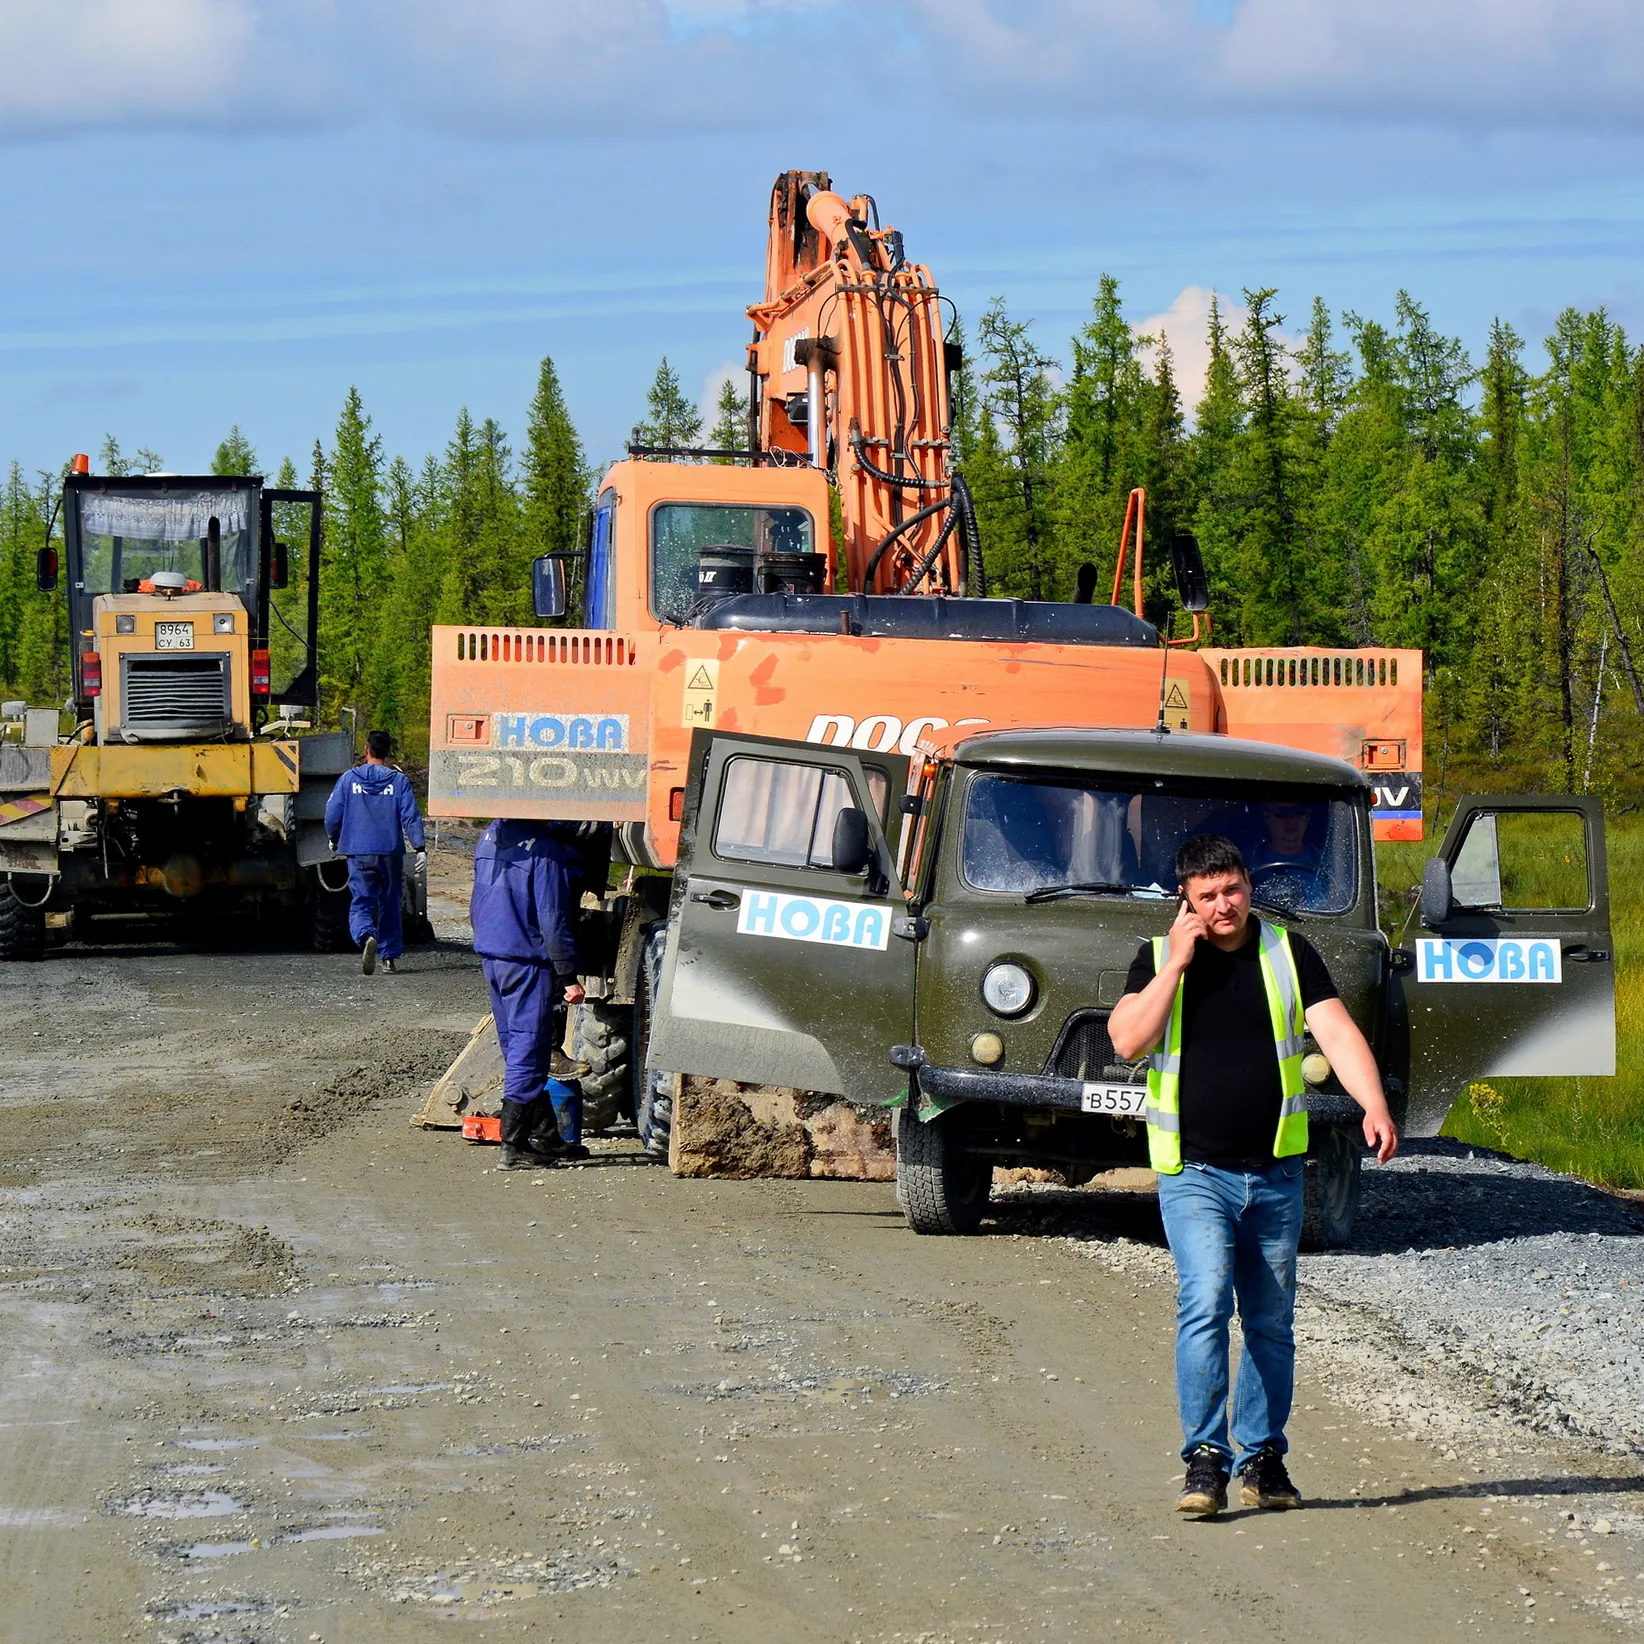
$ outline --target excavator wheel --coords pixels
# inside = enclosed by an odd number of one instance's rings
[[[312,948],[319,952],[342,952],[350,949],[348,922],[350,899],[345,878],[341,890],[333,890],[326,881],[325,865],[310,870],[307,903],[308,932]],[[330,864],[334,877],[341,864]]]
[[[673,1116],[673,1075],[649,1066],[648,1050],[653,1008],[660,982],[666,927],[663,922],[649,928],[642,951],[636,995],[634,1026],[634,1061],[637,1089],[636,1122],[647,1152],[654,1158],[667,1160]]]
[[[622,1117],[632,1113],[633,1060],[631,1050],[633,1007],[591,998],[572,1008],[570,1059],[587,1064],[589,1071],[579,1077],[584,1099],[583,1122],[587,1130],[606,1131]]]
[[[0,961],[33,961],[42,958],[45,942],[45,915],[43,906],[30,906],[40,899],[40,891],[25,886],[25,897],[21,899],[14,892],[10,875],[0,877]],[[40,876],[21,876],[35,880]]]

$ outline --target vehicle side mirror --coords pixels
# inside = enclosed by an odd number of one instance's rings
[[[832,839],[832,864],[834,871],[853,876],[866,873],[873,859],[873,849],[867,816],[862,810],[847,806],[836,815]]]
[[[289,548],[286,543],[276,540],[271,544],[270,559],[269,581],[271,589],[284,589],[289,583]]]
[[[1419,901],[1419,908],[1423,924],[1429,928],[1436,928],[1450,919],[1453,908],[1452,884],[1449,866],[1442,858],[1435,857],[1428,860],[1424,866]]]
[[[57,587],[59,576],[59,564],[58,551],[54,546],[46,545],[37,552],[37,589],[42,592],[51,592]]]
[[[550,619],[564,617],[567,607],[567,586],[564,559],[556,555],[542,555],[533,560],[532,574],[534,609],[537,618]]]
[[[1173,573],[1181,607],[1189,613],[1203,613],[1209,606],[1208,583],[1198,539],[1190,532],[1177,532],[1171,537],[1170,550]]]

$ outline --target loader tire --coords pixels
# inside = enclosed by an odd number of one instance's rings
[[[1314,1125],[1311,1149],[1304,1163],[1301,1249],[1314,1252],[1347,1248],[1351,1244],[1360,1198],[1360,1169],[1362,1154],[1356,1138],[1349,1129],[1334,1125]]]
[[[427,913],[427,852],[412,852],[406,856],[402,887],[402,935],[406,945],[424,945],[436,941],[436,933]]]
[[[966,1153],[957,1113],[940,1116],[927,1123],[920,1120],[911,1105],[899,1110],[897,1124],[897,1197],[910,1228],[917,1234],[967,1235],[976,1233],[985,1214],[992,1183],[992,1166],[988,1160]]]
[[[36,961],[42,957],[45,944],[45,915],[43,906],[28,905],[41,900],[43,892],[37,881],[43,876],[19,876],[27,879],[22,900],[14,893],[10,876],[0,876],[0,961]]]
[[[673,1116],[674,1075],[651,1066],[648,1055],[655,1000],[659,987],[667,925],[659,922],[647,931],[642,951],[636,994],[634,1029],[634,1053],[637,1084],[636,1125],[649,1156],[664,1161],[668,1158]]]
[[[325,953],[350,951],[351,945],[348,926],[350,899],[345,880],[342,890],[331,890],[327,884],[324,869],[328,866],[332,868],[332,878],[336,876],[338,864],[327,864],[310,870],[307,903],[307,919],[310,944],[315,951]]]
[[[631,1049],[634,1007],[590,999],[572,1007],[571,1060],[588,1064],[589,1071],[579,1076],[583,1095],[583,1123],[586,1130],[604,1131],[633,1114],[633,1060]]]

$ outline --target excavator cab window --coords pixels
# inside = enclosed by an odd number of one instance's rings
[[[753,592],[756,562],[814,553],[815,527],[810,513],[803,508],[689,503],[657,504],[651,515],[651,610],[660,620],[686,622],[701,596],[701,565],[703,553],[711,550],[729,562],[741,552],[747,554],[745,585],[729,587],[728,592]]]

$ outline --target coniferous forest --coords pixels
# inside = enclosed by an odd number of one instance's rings
[[[1115,279],[1102,277],[1088,320],[1062,347],[999,300],[954,333],[966,355],[955,381],[954,438],[978,505],[990,593],[1067,600],[1085,560],[1110,579],[1127,494],[1138,484],[1149,491],[1150,598],[1164,615],[1164,543],[1175,529],[1196,532],[1209,570],[1218,643],[1411,646],[1426,653],[1428,797],[1466,787],[1594,790],[1630,810],[1644,738],[1644,354],[1604,312],[1565,311],[1545,338],[1526,340],[1498,321],[1477,358],[1404,292],[1381,317],[1335,312],[1322,298],[1294,313],[1269,289],[1210,312],[1207,373],[1199,405],[1184,405],[1168,343],[1132,332]],[[530,623],[529,561],[542,551],[574,548],[597,470],[590,466],[550,358],[545,360],[518,444],[495,421],[460,412],[446,448],[415,463],[387,452],[357,391],[348,392],[332,433],[303,458],[272,460],[232,428],[210,464],[215,473],[263,472],[278,486],[319,488],[326,495],[321,638],[322,722],[336,723],[340,708],[395,731],[412,761],[426,748],[430,622]],[[11,464],[0,493],[0,692],[42,704],[67,695],[67,647],[60,597],[34,592],[34,562],[62,476]],[[664,359],[635,420],[641,442],[736,447],[745,441],[744,401],[729,383],[706,419]],[[128,456],[111,435],[92,459],[96,473],[141,473],[162,466],[162,454],[141,448]]]

